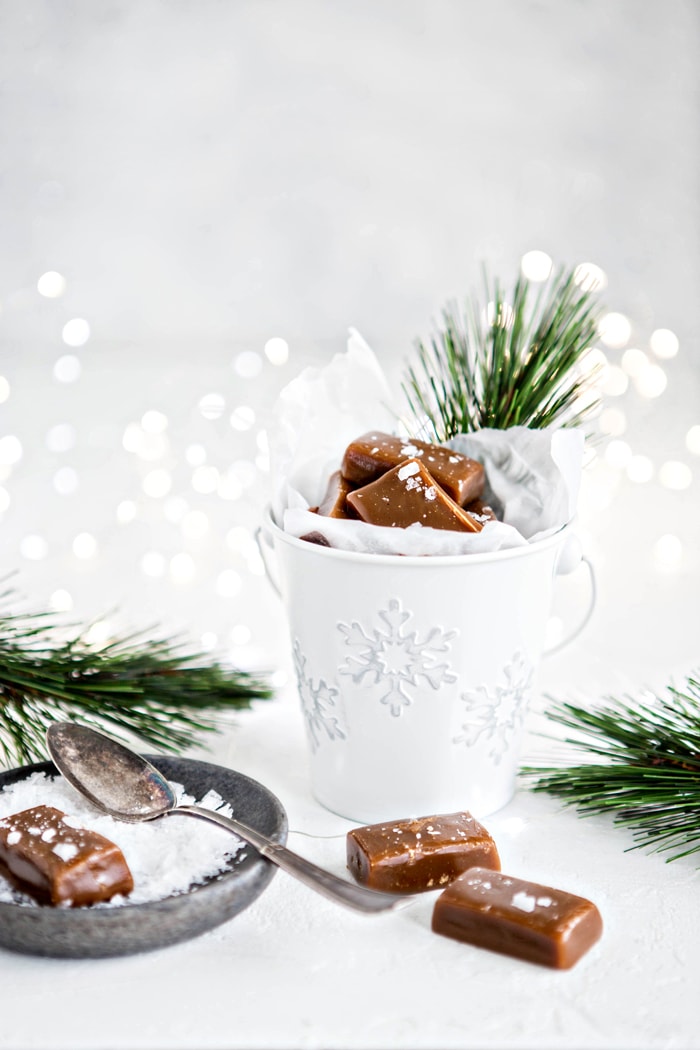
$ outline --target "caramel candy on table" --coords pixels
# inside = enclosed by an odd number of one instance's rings
[[[404,440],[382,432],[372,431],[353,441],[346,449],[342,464],[342,476],[356,486],[367,484],[401,463],[409,459],[420,459],[435,480],[458,504],[462,505],[481,496],[484,488],[485,476],[482,464],[462,454],[444,447],[415,440]]]
[[[351,830],[347,836],[347,867],[359,883],[374,889],[397,893],[416,893],[443,887],[471,867],[500,869],[500,861],[495,842],[486,829],[467,812],[457,812],[451,814],[402,820],[371,825]]]
[[[383,526],[406,527],[415,523],[438,529],[466,532],[480,532],[482,525],[446,494],[437,484],[422,462],[416,459],[409,459],[369,484],[348,494],[347,502],[361,519],[371,524]]]
[[[601,936],[603,927],[599,911],[592,902],[569,893],[481,868],[474,868],[458,878],[439,896],[434,906],[432,928],[436,932],[464,942],[557,969],[567,969],[573,966]]]
[[[0,868],[4,868],[14,884],[41,902],[74,906],[85,905],[107,900],[117,894],[128,894],[133,888],[133,878],[120,848],[98,833],[85,829],[58,809],[40,805],[0,820]]]

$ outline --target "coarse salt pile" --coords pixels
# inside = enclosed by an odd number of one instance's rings
[[[39,805],[52,806],[66,813],[67,817],[108,838],[121,849],[134,878],[134,888],[128,897],[119,895],[106,902],[92,906],[102,908],[154,901],[185,892],[226,868],[245,846],[244,842],[230,832],[209,822],[176,815],[143,823],[131,824],[118,821],[97,810],[60,777],[53,778],[43,773],[34,773],[27,778],[4,788],[0,793],[0,819]],[[232,817],[231,807],[213,790],[199,800],[186,794],[182,785],[173,784],[179,802],[200,805]],[[0,874],[0,902],[17,903],[31,907],[39,906],[29,896],[19,893]]]

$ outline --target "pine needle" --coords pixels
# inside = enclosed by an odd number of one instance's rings
[[[67,641],[57,638],[57,632],[66,630],[46,613],[13,613],[0,611],[0,756],[6,764],[22,764],[46,758],[44,739],[48,724],[58,719],[82,721],[134,735],[160,751],[178,753],[194,743],[199,733],[217,731],[214,713],[249,708],[253,701],[271,696],[270,687],[258,676],[205,662],[201,653],[188,653],[172,639],[149,640],[141,634],[124,637],[98,649],[85,643],[83,631]],[[5,605],[12,592],[0,594],[0,605]]]
[[[559,269],[547,282],[537,285],[520,275],[509,298],[498,283],[484,274],[484,300],[468,299],[461,310],[457,303],[450,303],[442,310],[442,323],[426,342],[416,342],[416,362],[408,368],[401,385],[414,421],[411,429],[439,442],[483,428],[505,429],[518,425],[541,429],[554,424],[574,426],[582,422],[598,403],[591,390],[598,371],[584,360],[597,338],[601,309],[594,291],[578,282],[576,272]]]
[[[566,702],[556,702],[546,713],[549,718],[577,734],[564,742],[589,755],[589,761],[571,766],[529,766],[521,770],[526,777],[535,780],[532,790],[555,795],[584,814],[612,814],[615,824],[632,829],[636,845],[631,848],[649,847],[653,852],[668,853],[667,861],[700,852],[700,680],[689,675],[682,690],[668,685],[666,697],[653,694],[645,701],[609,698],[605,704],[591,710]]]

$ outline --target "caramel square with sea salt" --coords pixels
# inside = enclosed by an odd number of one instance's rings
[[[569,969],[595,944],[602,934],[603,924],[598,908],[589,900],[561,890],[482,868],[473,868],[451,883],[438,898],[434,906],[432,928],[435,932],[477,946],[557,969]]]
[[[440,445],[432,444],[413,439],[403,439],[378,431],[370,431],[350,443],[345,452],[341,468],[343,477],[355,486],[366,485],[408,459],[419,459],[435,480],[454,501],[461,505],[482,496],[485,482],[485,472],[482,464],[458,452]]]
[[[479,532],[483,526],[445,493],[422,463],[416,459],[409,459],[369,484],[348,494],[346,498],[347,503],[361,519],[371,524],[404,528],[416,523],[432,528],[464,532]]]
[[[487,830],[469,812],[462,812],[379,823],[351,830],[347,836],[347,867],[358,882],[374,889],[397,893],[416,893],[443,887],[471,867],[500,869],[500,861],[495,842]]]

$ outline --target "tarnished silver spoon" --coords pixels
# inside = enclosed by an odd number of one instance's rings
[[[52,760],[65,779],[98,808],[118,820],[132,823],[151,820],[171,814],[181,814],[211,821],[234,833],[254,847],[263,856],[310,887],[332,900],[364,913],[377,913],[394,910],[409,903],[407,896],[382,893],[341,879],[237,820],[197,805],[178,804],[174,791],[165,777],[143,757],[108,736],[86,726],[68,722],[55,722],[48,728],[47,745]]]

